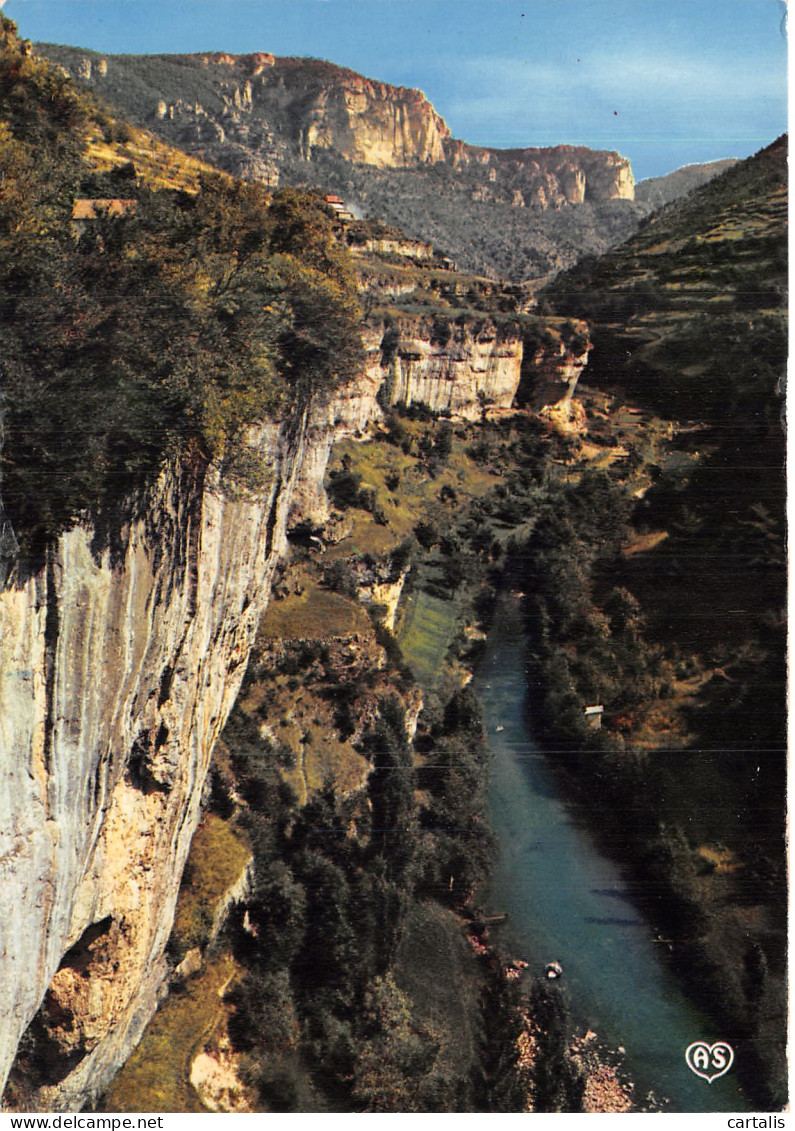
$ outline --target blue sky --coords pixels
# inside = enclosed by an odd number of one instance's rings
[[[566,143],[618,150],[631,159],[637,179],[660,174],[687,163],[751,154],[786,129],[786,73],[785,4],[780,0],[213,0],[6,0],[3,9],[26,38],[79,45],[106,52],[270,51],[278,55],[308,55],[325,58],[392,84],[421,87],[447,121],[454,135],[472,143],[505,147]]]

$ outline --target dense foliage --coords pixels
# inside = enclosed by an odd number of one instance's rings
[[[250,831],[255,854],[255,894],[248,907],[249,929],[238,934],[238,954],[247,971],[232,995],[234,1013],[229,1028],[237,1047],[246,1054],[250,1080],[267,1110],[464,1111],[488,1103],[480,1063],[480,996],[473,958],[449,909],[461,906],[486,869],[489,839],[483,823],[485,768],[481,721],[474,699],[464,691],[453,699],[425,740],[428,791],[438,800],[445,780],[469,772],[472,790],[447,790],[442,811],[437,800],[423,806],[401,701],[395,696],[380,699],[377,717],[357,745],[371,766],[365,794],[341,795],[330,782],[300,807],[280,779],[273,745],[261,736],[256,714],[236,708],[225,732],[238,786],[249,806],[243,818]],[[329,677],[323,644],[302,644],[304,684],[320,695]],[[454,749],[473,760],[469,771],[451,759]],[[437,962],[429,941],[446,960],[430,979],[427,970]],[[255,665],[248,682],[255,688],[266,672]],[[362,693],[348,686],[348,697]]]
[[[319,200],[287,189],[272,199],[262,188],[208,175],[197,195],[150,192],[138,186],[129,168],[99,183],[81,163],[82,127],[93,108],[55,67],[32,58],[5,20],[0,58],[0,156],[4,178],[0,203],[1,383],[5,416],[2,495],[18,537],[28,551],[36,552],[87,509],[107,508],[152,480],[166,455],[190,453],[194,464],[220,458],[229,474],[256,488],[262,480],[242,441],[248,426],[265,417],[284,413],[351,378],[360,364],[359,309],[350,268]],[[135,212],[116,218],[101,214],[77,232],[70,222],[74,199],[115,189],[112,195],[136,199]]]

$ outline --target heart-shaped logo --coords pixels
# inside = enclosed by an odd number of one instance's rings
[[[697,1075],[705,1079],[710,1083],[728,1072],[733,1064],[734,1056],[733,1050],[727,1042],[720,1041],[710,1045],[700,1040],[688,1046],[685,1053],[685,1058],[689,1068]]]

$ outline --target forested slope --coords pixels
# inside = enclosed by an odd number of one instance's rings
[[[782,139],[649,219],[629,242],[558,277],[545,293],[546,308],[588,319],[594,344],[584,381],[601,391],[590,434],[611,429],[625,450],[650,412],[669,420],[667,455],[629,448],[640,482],[630,511],[596,495],[588,514],[608,516],[610,530],[628,521],[620,554],[605,536],[589,537],[574,493],[527,542],[536,660],[548,686],[544,720],[586,785],[600,782],[607,808],[638,806],[640,824],[612,831],[635,857],[646,885],[667,874],[671,901],[646,895],[674,945],[677,967],[741,1040],[748,1073],[766,1077],[779,1103],[781,1062],[784,1011],[786,703],[783,377],[786,358],[786,139]],[[567,703],[566,687],[605,707],[605,731],[587,736]],[[614,420],[610,407],[624,397],[646,410]],[[583,744],[602,753],[596,760],[574,753]]]

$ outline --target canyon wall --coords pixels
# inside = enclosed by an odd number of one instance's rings
[[[261,499],[230,498],[213,473],[168,470],[145,501],[145,514],[121,530],[122,549],[97,551],[92,528],[78,525],[60,538],[42,572],[8,585],[0,596],[0,632],[4,661],[0,695],[0,932],[0,1075],[4,1082],[21,1036],[42,1005],[26,1041],[40,1087],[29,1092],[23,1081],[5,1102],[41,1110],[78,1108],[104,1085],[129,1052],[152,1013],[165,975],[164,953],[183,867],[198,818],[204,782],[213,746],[237,694],[275,565],[283,547],[290,502],[306,447],[306,418],[262,429],[255,444],[270,464],[271,484]]]
[[[476,191],[478,200],[502,201],[542,211],[572,205],[634,199],[634,180],[629,161],[618,153],[567,145],[506,150],[474,146],[452,138],[447,124],[422,91],[372,80],[348,69],[319,59],[278,57],[262,52],[239,56],[222,53],[175,56],[101,56],[75,48],[41,44],[40,49],[131,119],[156,130],[172,143],[204,155],[228,171],[276,185],[284,168],[296,160],[311,164],[320,154],[381,170],[445,166],[454,182],[458,174],[465,178],[464,189]]]
[[[515,329],[502,332],[488,318],[478,324],[446,323],[442,326],[421,321],[415,325],[387,330],[381,341],[379,365],[385,375],[386,397],[389,404],[425,404],[434,411],[471,420],[478,420],[485,406],[507,408],[511,406],[519,384],[523,349],[521,334]]]
[[[362,435],[368,422],[380,420],[386,407],[420,404],[434,412],[472,421],[479,420],[485,409],[509,409],[513,403],[522,377],[524,345],[519,327],[499,328],[488,316],[467,323],[420,315],[400,317],[399,322],[375,323],[366,328],[362,336],[367,358],[364,374],[356,384],[338,393],[330,402],[315,406],[310,416],[307,455],[294,502],[295,516],[320,524],[328,518],[329,510],[323,484],[329,454],[334,443],[345,436]],[[560,367],[567,372],[558,383],[545,381],[545,385],[559,398],[568,391],[572,358],[556,340],[548,351],[538,350],[537,362],[550,374]]]
[[[470,146],[461,141],[451,140],[445,144],[446,160],[456,169],[469,172],[479,168],[482,184],[479,200],[509,200],[515,207],[531,207],[542,210],[560,208],[566,205],[603,202],[621,199],[634,201],[634,179],[629,160],[615,152],[563,145],[551,147],[503,150]]]
[[[134,1045],[155,1009],[168,971],[164,954],[185,859],[198,821],[211,751],[237,695],[261,613],[267,604],[273,571],[285,545],[288,516],[322,522],[328,514],[322,482],[333,440],[362,433],[387,404],[421,402],[434,411],[476,420],[486,403],[509,408],[519,383],[524,343],[516,333],[501,332],[486,318],[476,326],[448,323],[441,341],[439,325],[421,317],[367,330],[368,367],[356,382],[281,425],[267,425],[248,438],[266,467],[268,484],[257,498],[225,489],[215,468],[169,468],[124,524],[112,548],[102,548],[91,525],[79,525],[61,536],[42,569],[26,577],[12,574],[0,596],[3,677],[0,683],[0,958],[0,1084],[17,1058],[4,1102],[17,1110],[75,1110],[102,1091]]]

